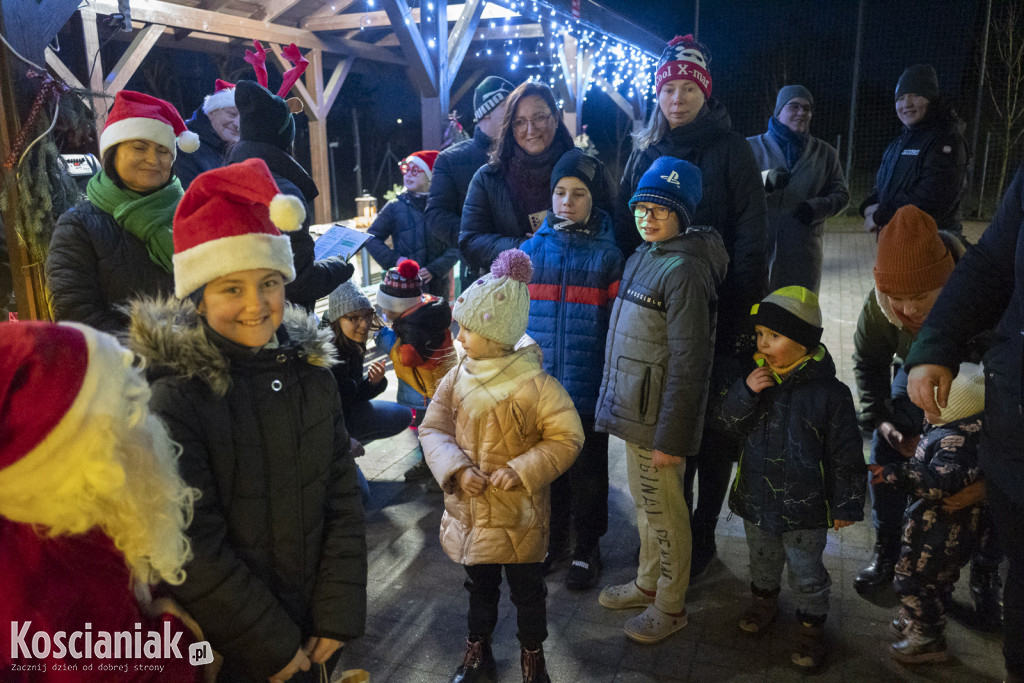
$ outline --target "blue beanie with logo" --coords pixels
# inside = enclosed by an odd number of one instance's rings
[[[646,202],[665,206],[673,210],[679,217],[681,229],[693,224],[696,208],[702,197],[702,175],[700,169],[689,162],[674,157],[662,156],[655,160],[641,178],[636,191],[628,203],[631,210],[639,202]]]

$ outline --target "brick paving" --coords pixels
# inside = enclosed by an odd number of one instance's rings
[[[804,676],[789,665],[789,648],[795,623],[789,587],[782,588],[780,617],[772,632],[757,640],[740,634],[736,624],[749,596],[748,559],[741,521],[724,510],[717,534],[718,557],[704,576],[690,587],[687,602],[689,626],[656,646],[643,646],[625,639],[621,624],[639,610],[610,611],[597,604],[598,588],[577,594],[564,588],[565,569],[549,577],[547,661],[554,682],[739,681],[996,681],[1002,678],[1001,636],[972,628],[972,605],[965,577],[958,585],[947,633],[952,659],[947,664],[904,667],[890,660],[885,649],[894,639],[888,625],[897,601],[890,589],[869,600],[853,591],[852,578],[868,557],[874,537],[868,521],[830,534],[824,561],[833,578],[831,611],[827,627],[833,646],[829,664],[816,675]],[[370,480],[373,501],[368,511],[369,574],[367,635],[345,647],[340,668],[365,668],[374,682],[446,682],[464,653],[467,597],[462,585],[465,572],[442,553],[437,537],[442,506],[441,494],[403,482],[402,473],[417,459],[415,436],[409,431],[391,439],[369,444],[359,463]],[[824,341],[836,360],[841,378],[853,387],[851,360],[853,330],[866,293],[871,288],[875,243],[852,219],[841,219],[828,226],[821,298],[825,328]],[[601,543],[605,566],[600,585],[624,582],[635,576],[636,535],[632,503],[625,484],[624,444],[613,437],[609,454],[611,478],[609,530]],[[494,638],[500,681],[520,681],[514,609],[503,594],[501,616]],[[974,240],[984,225],[971,225],[967,234]]]

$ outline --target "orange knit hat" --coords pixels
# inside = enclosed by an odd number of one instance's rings
[[[876,288],[881,293],[892,296],[903,296],[919,294],[943,286],[954,268],[954,261],[948,249],[940,238],[935,220],[925,212],[913,205],[905,205],[897,210],[893,217],[880,233],[874,276]]]

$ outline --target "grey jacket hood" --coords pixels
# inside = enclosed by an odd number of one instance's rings
[[[690,226],[678,236],[661,242],[646,242],[637,248],[637,253],[648,249],[671,253],[675,252],[700,259],[706,263],[716,288],[720,286],[726,275],[729,264],[729,257],[721,235],[713,228],[709,226]]]

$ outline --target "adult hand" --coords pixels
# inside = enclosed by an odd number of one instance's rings
[[[422,266],[419,271],[419,276],[422,282],[425,283],[430,282],[432,278],[432,275],[428,269]]]
[[[868,464],[867,467],[871,474],[872,475],[869,481],[870,484],[883,484],[882,473],[884,469],[884,466],[875,464]]]
[[[890,422],[886,421],[879,424],[878,429],[879,436],[894,450],[905,458],[913,457],[917,443],[916,439],[906,437]]]
[[[979,479],[958,492],[942,499],[942,510],[950,512],[956,511],[981,502],[985,500],[987,492],[985,480]]]
[[[496,488],[508,491],[523,483],[515,470],[509,467],[504,467],[497,470],[490,475],[490,484]]]
[[[353,458],[357,458],[362,456],[365,454],[365,450],[363,446],[359,441],[354,438],[350,437],[350,452]]]
[[[754,394],[758,394],[765,389],[775,384],[775,380],[772,371],[766,367],[758,367],[747,376],[746,380],[746,384]]]
[[[880,205],[876,203],[865,208],[864,214],[865,218],[863,226],[866,232],[878,232],[881,228],[874,221],[873,217],[879,206]]]
[[[488,482],[488,477],[480,469],[475,466],[471,466],[462,469],[458,472],[457,477],[458,485],[467,493],[471,496],[478,496],[485,492]]]
[[[806,201],[800,203],[793,212],[793,216],[802,223],[809,226],[814,221],[814,212],[813,207]]]
[[[669,455],[655,448],[652,452],[652,465],[656,468],[663,468],[681,465],[683,462],[683,457]]]
[[[833,529],[838,530],[845,527],[851,526],[855,522],[850,520],[839,520],[834,520]]]
[[[367,371],[367,379],[372,384],[377,384],[384,379],[386,368],[386,364],[384,360],[378,360],[370,365]]]
[[[294,675],[300,671],[309,671],[311,664],[310,660],[303,648],[299,648],[292,660],[281,670],[267,679],[269,683],[282,683],[291,679]]]
[[[339,649],[345,644],[341,641],[324,637],[313,637],[308,640],[304,648],[313,664],[323,664]]]
[[[951,383],[953,378],[952,370],[944,366],[932,364],[918,365],[911,369],[908,378],[908,394],[912,402],[927,413],[940,414],[940,408],[946,408]]]

